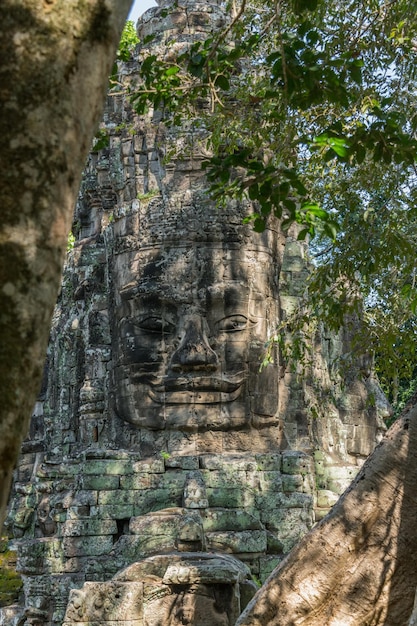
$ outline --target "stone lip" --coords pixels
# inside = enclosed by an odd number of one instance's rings
[[[182,404],[191,402],[199,404],[208,404],[234,401],[240,393],[244,379],[240,373],[236,376],[230,377],[202,376],[198,375],[182,376],[174,377],[170,376],[154,378],[152,377],[146,377],[146,382],[151,386],[150,395],[154,401],[163,404]],[[190,396],[188,392],[205,394],[200,397]]]

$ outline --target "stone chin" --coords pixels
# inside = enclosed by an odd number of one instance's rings
[[[151,413],[142,410],[116,411],[117,416],[124,421],[131,424],[137,428],[142,428],[153,431],[174,431],[190,433],[213,431],[226,431],[246,429],[250,424],[250,416],[243,405],[231,414],[222,410],[215,413],[211,410],[207,410],[208,405],[186,405],[172,404],[161,407],[159,411],[153,409]]]

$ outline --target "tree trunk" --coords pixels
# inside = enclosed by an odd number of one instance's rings
[[[414,405],[391,428],[384,439],[367,461],[353,483],[330,512],[293,550],[273,573],[248,606],[235,626],[296,626],[369,626],[373,625],[406,626],[412,613],[417,583],[417,404],[414,398]]]
[[[60,283],[61,270],[82,170],[97,125],[101,117],[111,65],[131,0],[2,0],[0,4],[0,127],[1,131],[0,164],[0,463],[0,526],[3,520],[12,472],[40,385],[51,317]]]

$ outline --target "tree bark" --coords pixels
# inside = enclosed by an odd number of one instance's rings
[[[94,132],[101,116],[112,63],[131,0],[3,0],[0,4],[0,127],[1,131],[0,164],[0,432],[0,526],[3,521],[12,473],[40,386],[51,317],[60,283],[61,270],[81,175]]]
[[[369,458],[353,483],[330,512],[293,550],[272,574],[263,587],[258,592],[239,619],[236,626],[296,626],[370,626],[374,625],[399,626],[407,625],[412,614],[417,581],[417,535],[416,530],[417,504],[417,406],[414,398],[414,405],[391,428],[384,439]]]

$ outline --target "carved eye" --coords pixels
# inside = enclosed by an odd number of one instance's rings
[[[247,329],[248,320],[245,316],[241,315],[232,315],[224,318],[217,322],[217,327],[218,331],[231,333],[241,331]]]
[[[175,331],[175,327],[173,324],[162,318],[154,316],[149,316],[144,318],[136,323],[139,328],[145,331],[149,332],[163,334],[172,333]]]

